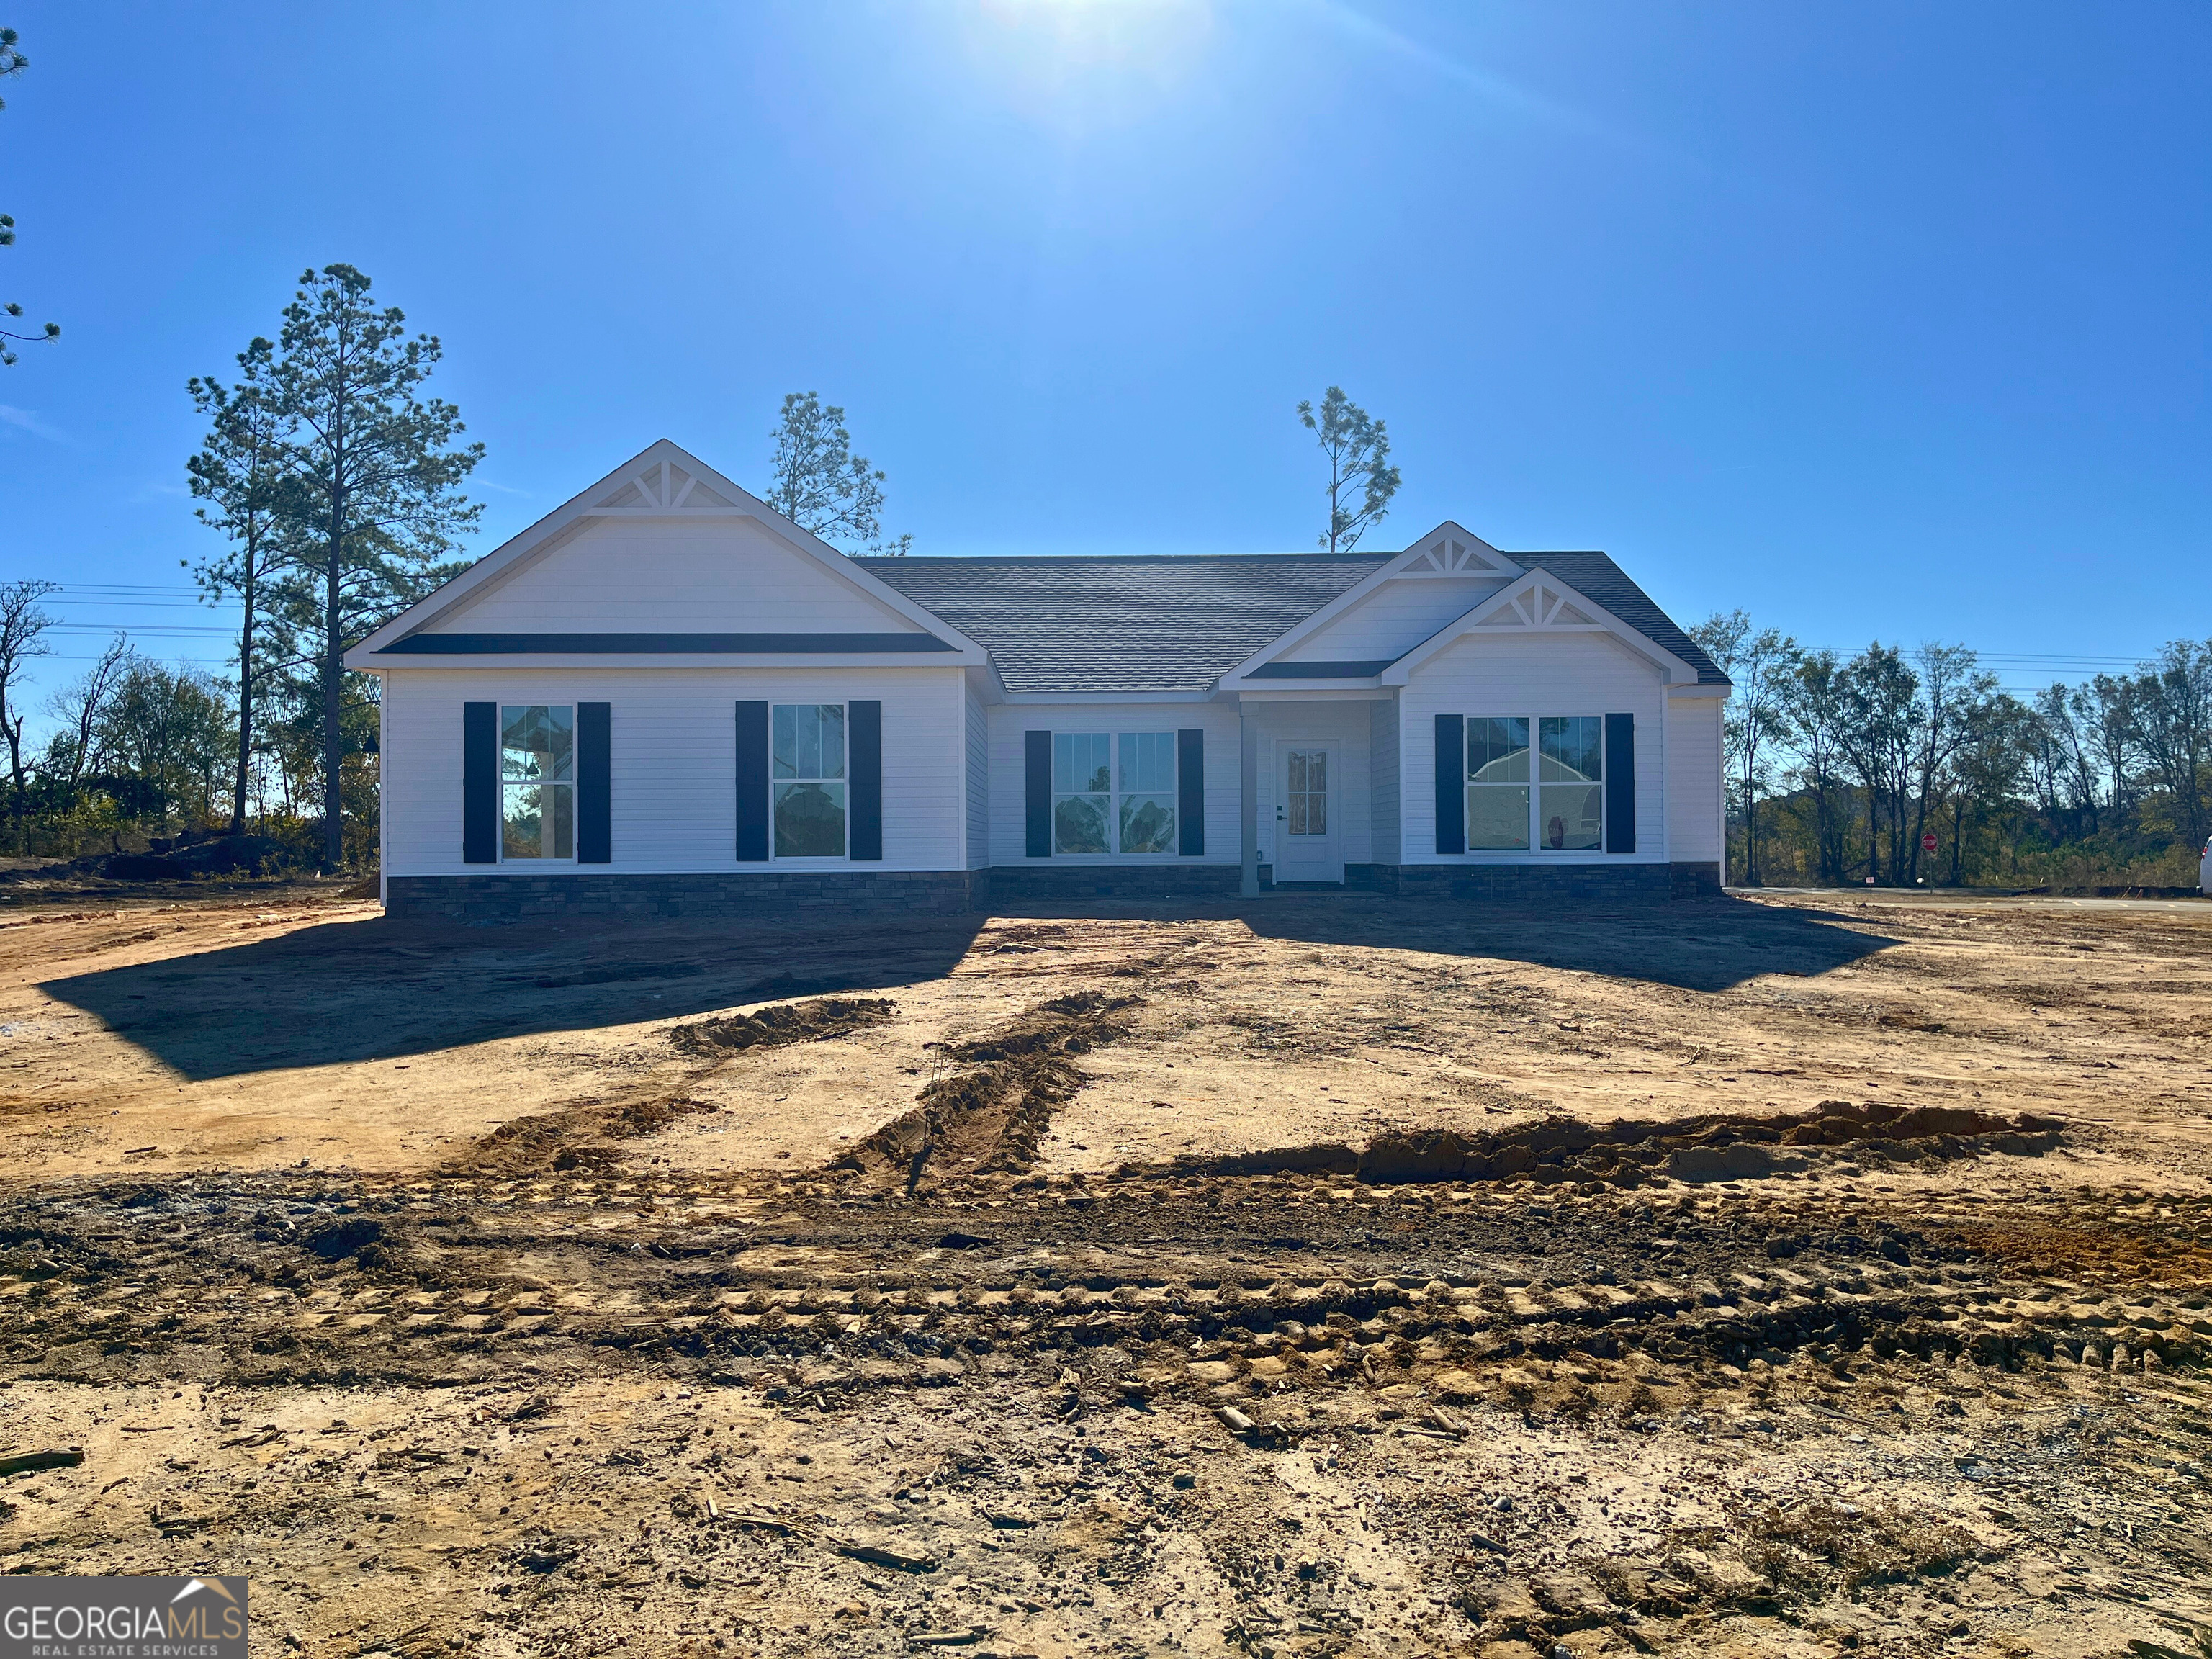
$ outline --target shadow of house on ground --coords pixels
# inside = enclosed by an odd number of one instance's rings
[[[486,929],[375,918],[331,923],[231,947],[41,982],[43,992],[83,1012],[193,1082],[275,1070],[398,1058],[492,1040],[682,1017],[777,998],[884,989],[941,978],[965,955],[985,919],[974,917],[808,918],[769,923],[716,920],[542,923]]]
[[[1771,907],[1727,897],[1607,909],[1565,903],[1551,908],[1333,896],[1313,899],[1292,896],[1245,907],[1237,912],[1261,938],[1323,945],[1376,946],[1505,960],[1707,993],[1723,992],[1763,974],[1811,977],[1857,963],[1899,943],[1856,919],[1830,912]]]

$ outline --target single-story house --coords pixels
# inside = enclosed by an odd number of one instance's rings
[[[1502,552],[1448,521],[1399,552],[1164,556],[848,557],[672,443],[659,441],[365,639],[346,661],[380,678],[383,890],[391,914],[454,917],[761,909],[800,903],[958,910],[1016,898],[1249,894],[1310,883],[1452,899],[1656,898],[1717,889],[1723,851],[1723,673],[1606,554]]]

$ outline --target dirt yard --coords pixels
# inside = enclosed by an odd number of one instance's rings
[[[1790,896],[1617,913],[1506,914],[1320,896],[880,923],[406,926],[323,890],[15,899],[0,918],[0,1571],[249,1573],[257,1655],[794,1654],[1531,1656],[1911,1654],[2212,1656],[2212,904]]]

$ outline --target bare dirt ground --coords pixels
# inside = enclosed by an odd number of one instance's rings
[[[1797,895],[1609,914],[1449,910],[1328,897],[882,923],[414,926],[313,885],[18,901],[0,925],[0,1571],[250,1573],[257,1654],[842,1653],[1376,1655],[2212,1654],[2212,905]]]

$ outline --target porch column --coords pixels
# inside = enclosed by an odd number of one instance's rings
[[[1259,896],[1259,811],[1258,794],[1260,739],[1253,708],[1240,702],[1240,811],[1242,868],[1240,891],[1244,897]]]

